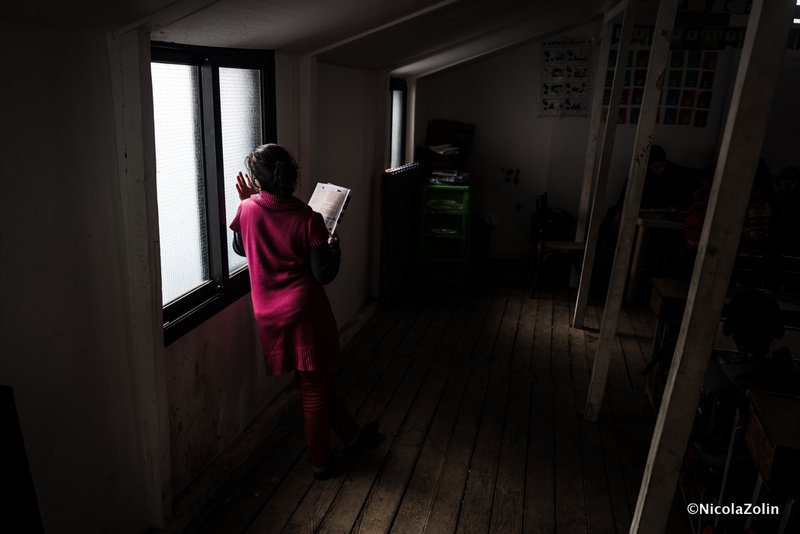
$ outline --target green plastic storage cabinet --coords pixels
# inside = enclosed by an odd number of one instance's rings
[[[459,284],[465,281],[470,255],[470,235],[471,187],[466,185],[421,185],[419,210],[420,220],[419,230],[418,273],[421,281],[437,284]]]

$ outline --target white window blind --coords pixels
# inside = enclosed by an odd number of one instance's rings
[[[160,63],[151,63],[153,93],[158,204],[163,304],[167,304],[209,280],[209,259],[203,165],[199,89],[199,67]]]
[[[222,145],[224,173],[224,186],[226,226],[230,224],[235,215],[240,201],[235,186],[235,178],[239,171],[247,172],[244,162],[246,156],[262,141],[262,115],[261,74],[259,70],[220,67],[219,73]],[[246,259],[235,254],[232,248],[232,233],[227,231],[228,264],[229,274],[239,270],[247,265]]]

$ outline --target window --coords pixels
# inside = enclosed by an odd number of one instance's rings
[[[272,51],[252,51],[191,47],[153,43],[151,73],[152,77],[157,189],[165,342],[170,342],[249,291],[249,283],[246,259],[232,253],[232,232],[227,228],[236,212],[239,200],[235,188],[235,174],[244,168],[244,158],[256,145],[275,140],[274,57]]]
[[[391,104],[391,124],[390,147],[390,167],[393,168],[400,166],[404,160],[405,142],[404,143],[405,133],[406,93],[407,91],[406,82],[400,79],[390,78]]]

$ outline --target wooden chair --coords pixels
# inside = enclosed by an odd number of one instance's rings
[[[574,238],[575,232],[574,226],[567,228],[554,228],[553,219],[560,214],[563,221],[572,217],[563,210],[548,207],[548,200],[547,193],[542,193],[536,197],[536,209],[533,219],[533,255],[534,277],[530,295],[533,299],[543,274],[548,272],[558,257],[569,256],[570,265],[575,265],[578,271],[585,247],[584,243],[577,243],[567,238]],[[553,239],[555,237],[561,238],[559,240]]]

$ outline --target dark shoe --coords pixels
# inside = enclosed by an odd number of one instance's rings
[[[357,456],[365,451],[373,449],[377,447],[386,439],[384,435],[378,433],[378,423],[374,421],[361,428],[358,436],[353,444],[343,448],[344,455],[351,457]]]
[[[333,451],[331,451],[329,456],[329,460],[328,464],[325,468],[321,470],[313,469],[313,474],[315,479],[322,481],[327,480],[334,477],[338,474],[339,470],[336,462],[335,461]]]

